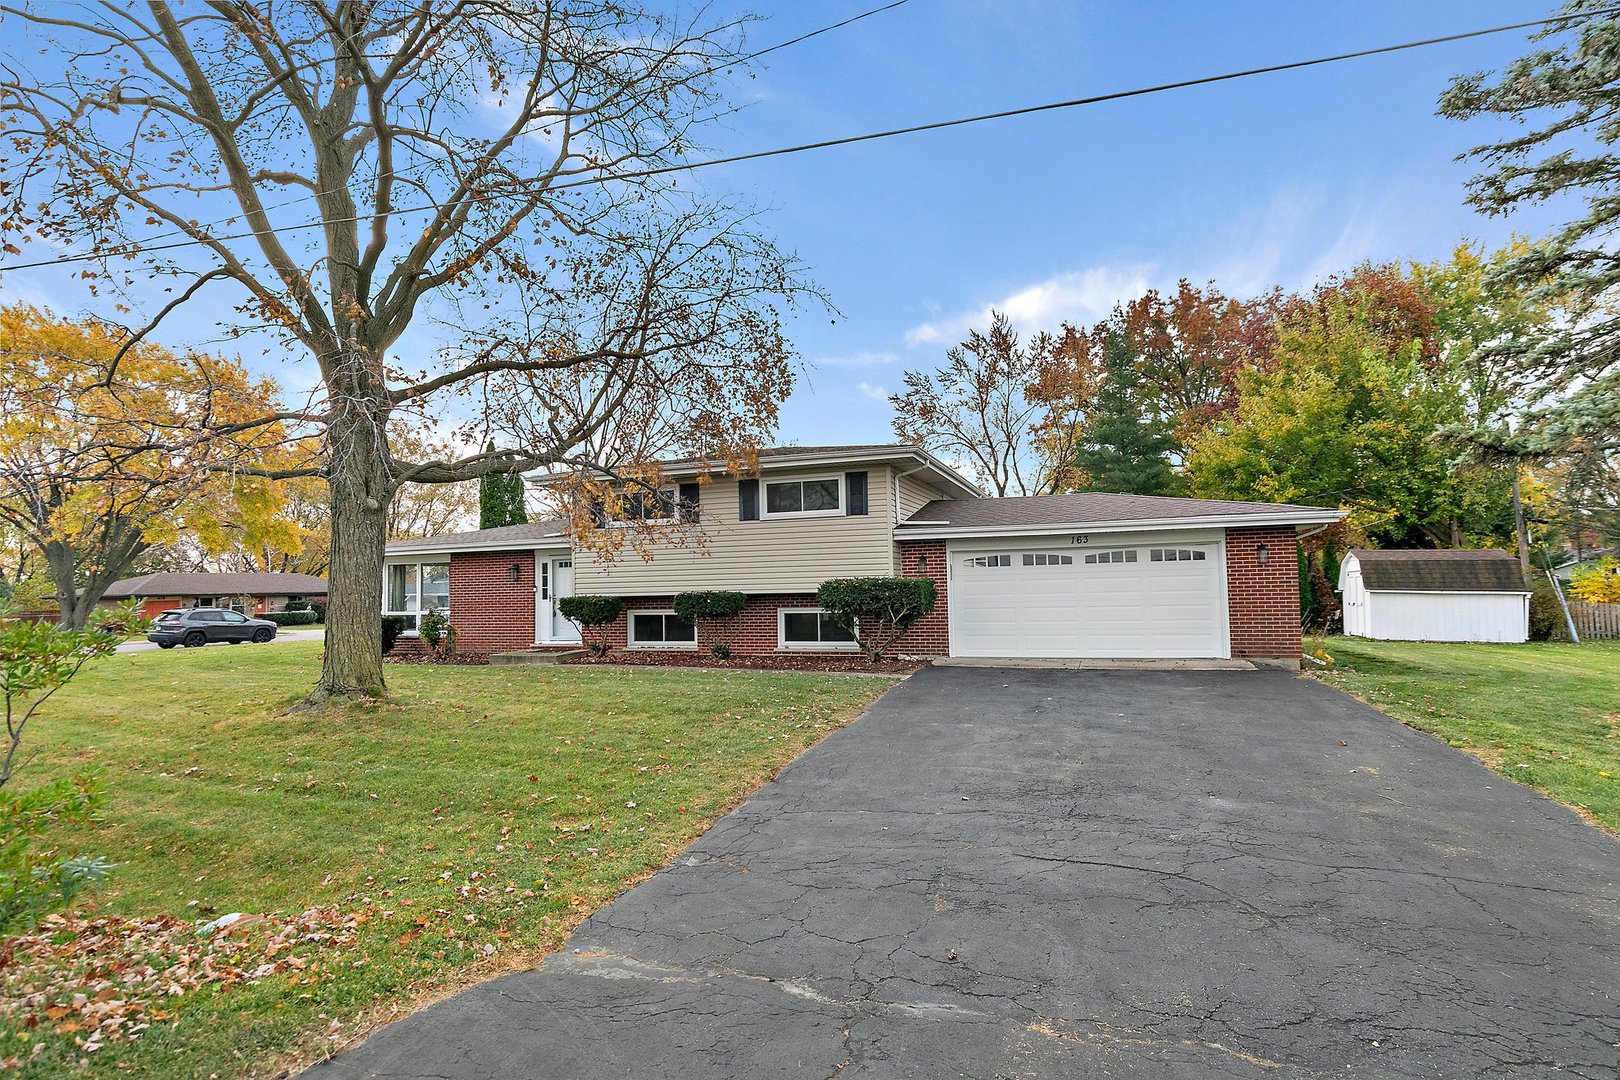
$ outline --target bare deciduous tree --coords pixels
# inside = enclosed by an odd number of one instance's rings
[[[383,691],[379,614],[387,511],[400,484],[465,482],[493,469],[569,466],[598,477],[602,435],[623,408],[645,408],[673,427],[670,443],[737,461],[769,433],[793,378],[778,308],[802,293],[793,263],[760,234],[747,211],[677,184],[673,176],[707,123],[730,111],[725,82],[741,61],[739,25],[694,25],[616,0],[249,2],[216,0],[195,5],[0,6],[9,34],[28,34],[45,48],[0,70],[0,119],[8,142],[0,241],[42,240],[89,253],[99,287],[133,285],[132,259],[147,278],[171,282],[172,298],[138,335],[176,307],[233,287],[231,328],[272,332],[319,372],[310,403],[265,421],[306,424],[324,437],[324,462],[307,469],[265,469],[275,476],[321,475],[330,486],[332,529],[327,649],[311,705]],[[493,407],[503,451],[421,460],[402,455],[389,439],[390,418],[462,417],[470,423],[458,445],[484,446],[481,404]],[[436,315],[444,343],[430,351],[421,325]]]
[[[893,426],[897,436],[960,462],[997,496],[1039,494],[1061,489],[1071,466],[1074,431],[1078,429],[1092,389],[1069,339],[1039,333],[1023,345],[1004,313],[994,312],[988,333],[971,330],[966,340],[948,352],[945,365],[934,372],[905,372],[905,391],[889,398],[895,412]]]

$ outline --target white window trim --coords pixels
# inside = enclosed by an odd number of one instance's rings
[[[634,639],[634,629],[635,615],[678,615],[673,609],[634,609],[627,612],[626,621],[627,647],[633,649],[686,650],[695,650],[697,646],[696,636],[697,632],[694,623],[694,639],[690,642],[670,642],[666,641],[646,642],[639,642]]]
[[[792,477],[776,479],[765,478],[761,480],[759,496],[761,520],[838,516],[845,516],[848,504],[845,477],[842,473],[799,477]],[[823,510],[771,512],[769,508],[769,486],[796,483],[801,484],[824,480],[835,480],[838,489],[839,505],[833,509]]]
[[[383,590],[384,607],[381,615],[413,618],[417,621],[414,626],[401,632],[401,637],[418,637],[420,618],[433,608],[423,607],[423,580],[422,567],[444,565],[448,571],[451,560],[425,557],[417,560],[396,559],[385,563]],[[415,584],[416,610],[391,610],[387,607],[388,593],[388,578],[394,566],[412,566],[416,567]],[[447,595],[446,606],[437,610],[448,619],[451,613]]]
[[[818,608],[778,608],[778,649],[794,651],[858,651],[860,647],[858,640],[850,642],[788,642],[785,637],[786,615],[812,613],[824,616],[830,614],[824,609]],[[858,625],[855,633],[858,639]]]

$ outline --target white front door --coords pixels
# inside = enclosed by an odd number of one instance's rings
[[[979,546],[951,548],[949,597],[952,655],[988,657],[1213,658],[1226,656],[1222,547],[1218,542],[1156,541],[1111,544],[1101,535],[1086,545],[1014,540],[1001,547]]]
[[[538,576],[536,614],[537,644],[571,644],[580,642],[579,627],[557,611],[557,600],[573,594],[573,562],[571,557],[548,557],[541,555],[536,560]]]

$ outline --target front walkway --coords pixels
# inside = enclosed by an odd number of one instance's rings
[[[321,1080],[367,1077],[769,1078],[1110,1076],[1614,1077],[1620,1059],[1620,843],[1531,791],[1321,685],[1275,672],[1085,672],[954,668],[923,671],[808,754],[661,872],[591,919],[542,967],[468,990],[396,1024],[308,1075]]]

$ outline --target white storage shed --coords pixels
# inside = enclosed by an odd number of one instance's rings
[[[1341,565],[1339,585],[1343,604],[1344,634],[1386,640],[1521,643],[1527,640],[1529,594],[1515,556],[1503,550],[1355,550],[1348,553]]]

